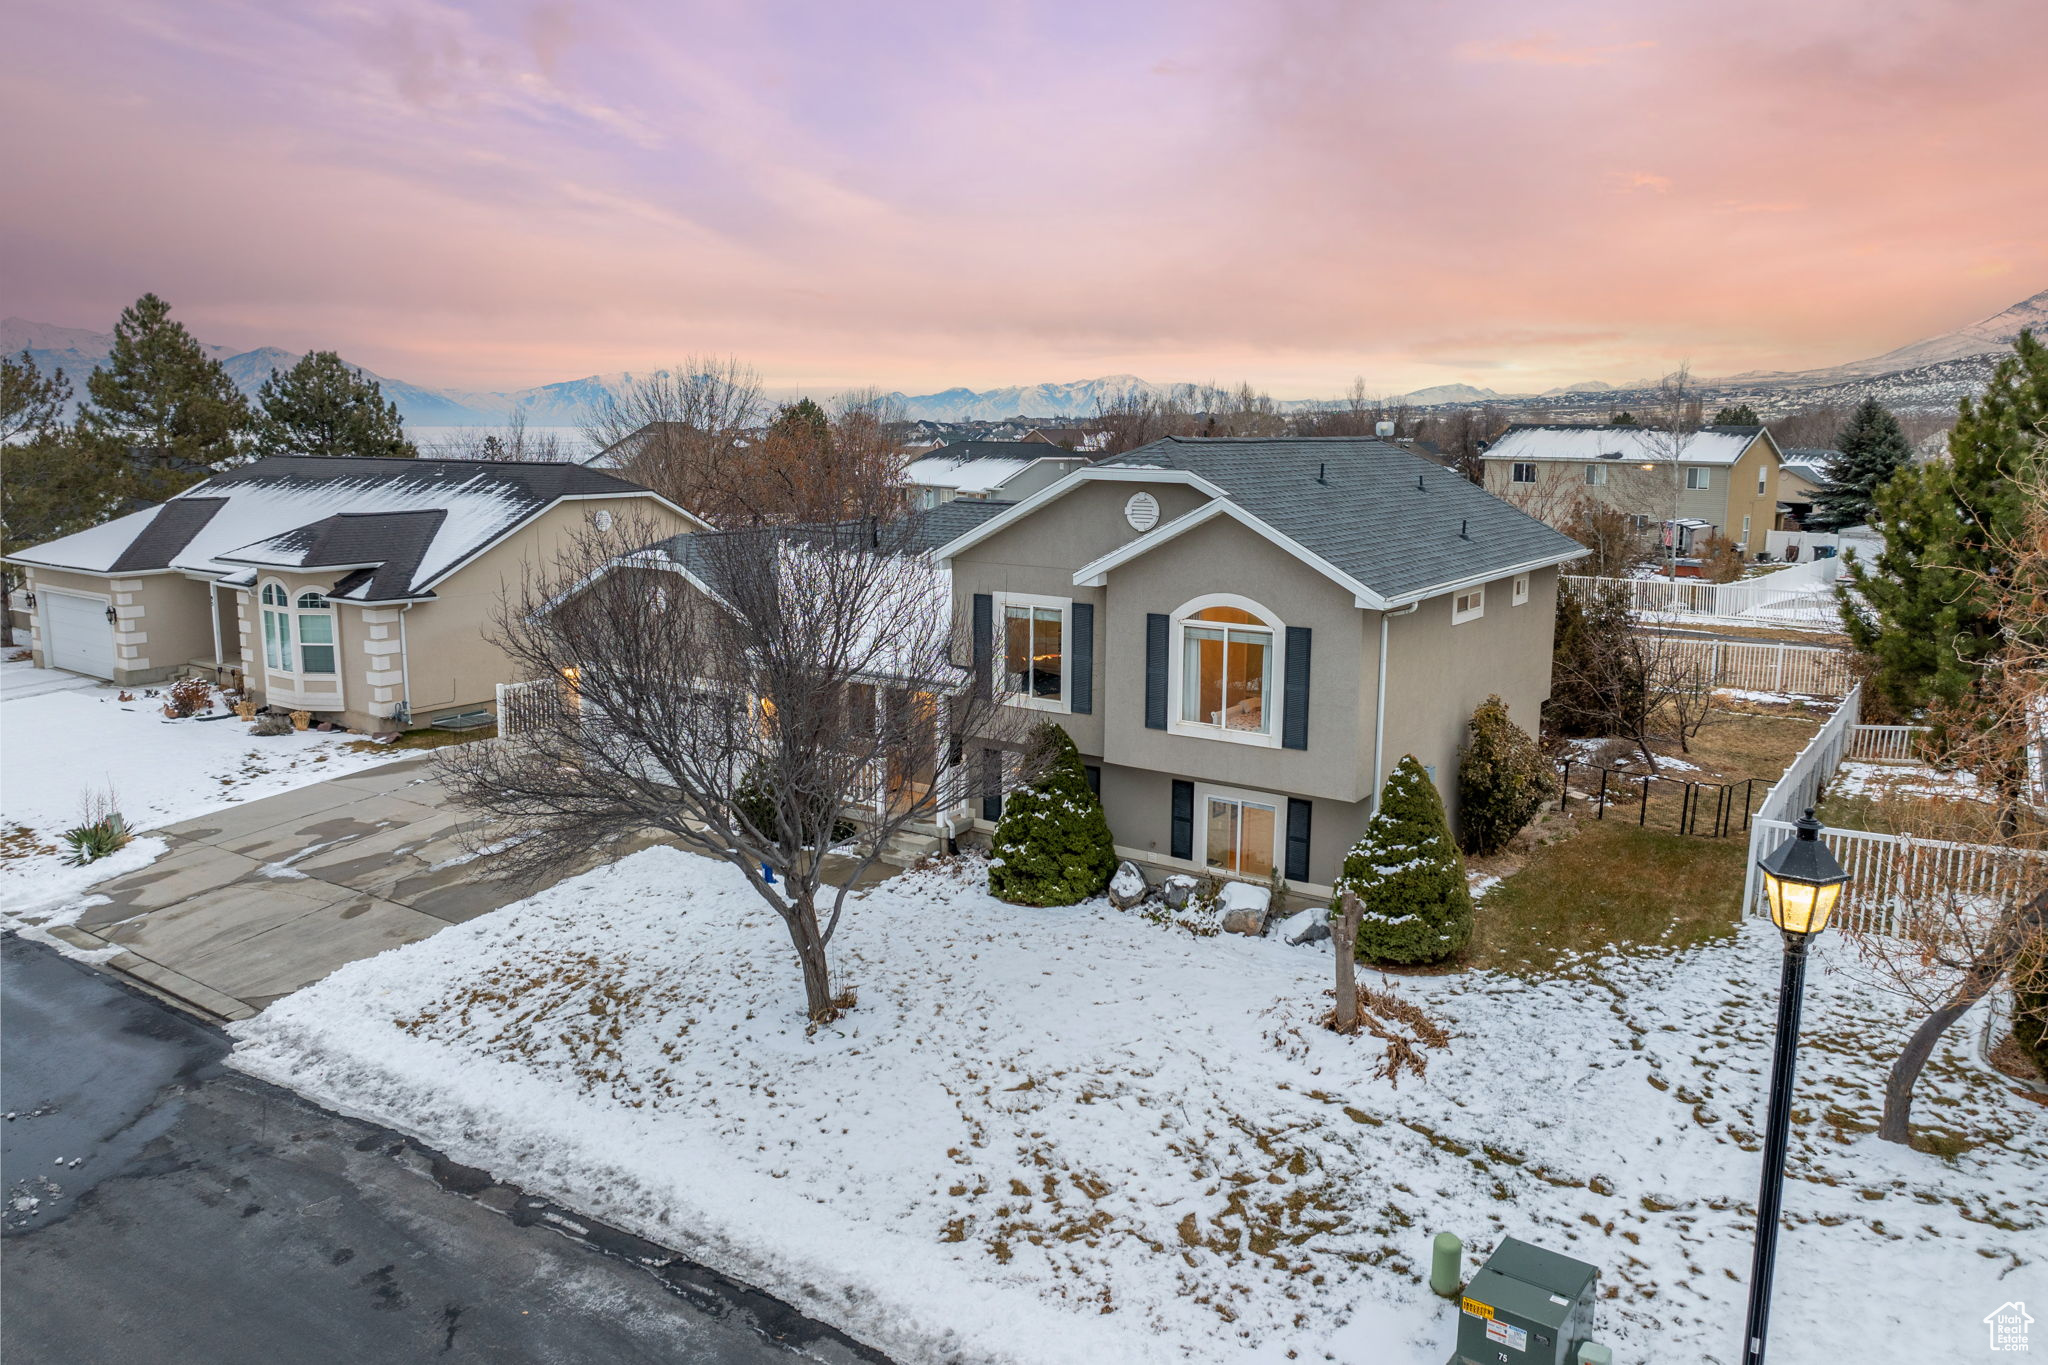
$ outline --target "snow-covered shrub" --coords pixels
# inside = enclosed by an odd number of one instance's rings
[[[250,731],[251,735],[257,737],[277,737],[292,734],[295,728],[287,715],[272,711],[259,714],[255,717]]]
[[[1551,789],[1551,767],[1532,738],[1510,720],[1506,706],[1497,695],[1490,695],[1477,709],[1469,723],[1470,737],[1459,766],[1460,831],[1466,852],[1489,853],[1502,849],[1536,814]]]
[[[1356,895],[1362,910],[1356,945],[1357,957],[1372,963],[1419,964],[1441,961],[1463,951],[1473,929],[1473,910],[1462,857],[1452,839],[1442,802],[1421,763],[1407,754],[1385,781],[1379,810],[1346,858],[1335,890]]]
[[[105,792],[88,791],[82,802],[83,819],[79,825],[65,831],[61,837],[71,850],[67,865],[82,866],[110,855],[131,842],[132,836],[120,811],[116,794],[110,789]]]
[[[780,817],[775,775],[757,766],[746,776],[733,796],[733,810],[769,841],[778,840]],[[835,822],[830,836],[832,844],[840,843],[853,836],[858,827],[843,817]],[[823,803],[814,803],[812,810],[802,818],[812,827],[823,825]]]
[[[1050,906],[1074,904],[1104,892],[1117,862],[1112,837],[1100,801],[1089,784],[1078,750],[1062,727],[1048,723],[1040,726],[1033,739],[1039,748],[1032,765],[1038,777],[1008,794],[993,836],[988,889],[1000,899],[1019,905]]]

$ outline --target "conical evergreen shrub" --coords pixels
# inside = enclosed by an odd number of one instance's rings
[[[989,877],[990,893],[1010,903],[1035,906],[1070,905],[1102,893],[1117,865],[1113,841],[1101,803],[1090,786],[1078,750],[1062,727],[1049,723],[1038,728],[1037,780],[1009,793],[994,832]]]
[[[1423,766],[1410,754],[1404,757],[1384,783],[1379,810],[1346,858],[1335,890],[1357,895],[1362,911],[1356,945],[1357,957],[1368,962],[1409,965],[1439,962],[1464,950],[1473,930],[1473,911],[1462,857],[1452,839],[1443,805]]]
[[[1466,852],[1491,853],[1505,846],[1535,815],[1551,790],[1553,772],[1534,740],[1511,721],[1506,706],[1497,695],[1491,695],[1478,707],[1469,723],[1470,739],[1461,759],[1459,773],[1460,831]]]

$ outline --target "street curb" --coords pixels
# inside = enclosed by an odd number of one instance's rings
[[[74,925],[57,925],[44,927],[43,932],[83,951],[98,953],[113,949],[115,955],[89,963],[124,979],[150,995],[216,1026],[249,1018],[257,1011],[239,1000]]]

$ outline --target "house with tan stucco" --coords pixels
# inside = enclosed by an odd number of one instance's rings
[[[502,595],[529,568],[546,568],[579,533],[629,526],[674,535],[704,528],[700,519],[635,483],[579,464],[304,457],[270,457],[212,475],[166,502],[8,557],[23,573],[34,662],[134,686],[195,674],[241,690],[257,703],[376,733],[490,714],[498,684],[515,679],[511,663],[486,637]]]
[[[1502,697],[1514,722],[1534,735],[1549,691],[1559,567],[1584,553],[1575,542],[1452,471],[1385,441],[1358,438],[1166,439],[1077,470],[1039,493],[979,518],[933,552],[949,573],[956,614],[969,624],[971,674],[1015,707],[1059,724],[1071,735],[1100,794],[1119,854],[1155,869],[1258,879],[1278,874],[1311,895],[1327,889],[1374,809],[1383,779],[1407,753],[1425,765],[1455,819],[1457,766],[1473,711],[1492,693]],[[997,747],[977,754],[970,815],[986,827],[1001,815],[1010,761]]]

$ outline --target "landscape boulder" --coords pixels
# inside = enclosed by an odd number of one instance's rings
[[[1144,902],[1151,895],[1152,887],[1135,863],[1126,860],[1119,863],[1109,883],[1107,890],[1108,898],[1113,906],[1120,909],[1130,909]]]
[[[1176,873],[1169,876],[1161,883],[1161,893],[1166,906],[1174,910],[1184,909],[1199,884],[1198,879],[1187,874]]]
[[[1280,921],[1275,927],[1274,935],[1289,946],[1301,946],[1327,940],[1330,936],[1329,912],[1326,907],[1308,907]]]
[[[1222,886],[1218,903],[1222,931],[1256,937],[1263,935],[1270,907],[1271,894],[1268,888],[1241,881],[1229,881]]]

